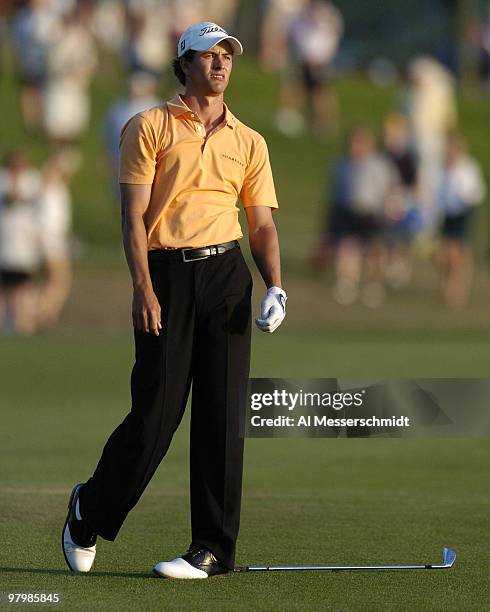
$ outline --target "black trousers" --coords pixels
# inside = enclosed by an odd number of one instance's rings
[[[190,478],[192,543],[209,548],[222,564],[230,568],[234,567],[235,549],[239,526],[242,481],[243,441],[239,435],[239,425],[244,410],[250,359],[250,332],[252,279],[239,247],[201,261],[184,263],[178,252],[154,251],[149,253],[150,272],[154,290],[162,308],[162,328],[159,337],[135,330],[136,361],[131,376],[132,409],[108,439],[95,472],[81,490],[80,513],[99,535],[108,540],[114,540],[128,513],[136,504],[168,449],[173,435],[181,421],[192,382],[190,449]]]

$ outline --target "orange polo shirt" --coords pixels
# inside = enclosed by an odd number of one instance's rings
[[[239,197],[244,207],[257,206],[278,207],[266,143],[263,137],[234,117],[225,105],[225,119],[221,128],[206,139],[204,125],[194,112],[177,96],[165,104],[137,114],[123,128],[121,136],[119,183],[152,184],[151,198],[144,217],[148,238],[148,249],[196,247],[218,244],[243,237],[238,218],[237,201]]]

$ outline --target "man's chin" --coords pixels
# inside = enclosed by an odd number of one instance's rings
[[[228,81],[213,81],[209,83],[211,90],[215,93],[222,93],[226,90],[228,83]]]

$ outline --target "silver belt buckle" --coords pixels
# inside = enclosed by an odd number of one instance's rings
[[[183,261],[185,263],[189,262],[202,260],[207,258],[211,255],[209,254],[200,257],[196,257],[191,259],[187,259],[186,256],[186,252],[188,251],[197,250],[194,248],[185,248],[181,250]]]

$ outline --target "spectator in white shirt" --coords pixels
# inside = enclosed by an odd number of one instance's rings
[[[482,202],[486,195],[486,188],[480,166],[469,154],[466,141],[460,135],[452,135],[448,142],[445,164],[440,174],[437,194],[439,211],[441,218],[441,244],[440,259],[444,274],[444,300],[449,307],[455,309],[464,307],[467,303],[473,275],[473,256],[470,235],[470,222],[474,208]]]
[[[42,251],[43,269],[43,278],[39,292],[38,315],[38,324],[40,328],[50,327],[57,323],[62,309],[68,297],[71,284],[71,270],[70,247],[72,212],[71,195],[69,189],[69,181],[77,165],[77,157],[65,149],[50,157],[43,167],[42,176],[42,185],[38,210],[38,224]]]
[[[36,293],[33,280],[41,265],[41,250],[37,220],[37,207],[41,184],[40,172],[30,167],[24,154],[19,151],[13,151],[7,156],[5,167],[0,169],[0,299],[3,313],[2,322],[5,329],[11,332],[26,335],[33,333],[36,328]]]
[[[90,117],[90,99],[89,86],[97,64],[97,54],[93,36],[89,27],[91,15],[82,5],[63,15],[62,27],[51,45],[48,56],[47,82],[44,90],[43,109],[43,120],[45,133],[51,142],[62,144],[72,144],[77,142],[88,125]]]
[[[10,24],[10,33],[20,78],[21,93],[20,102],[24,125],[29,132],[37,132],[41,127],[42,105],[42,93],[47,77],[49,51],[52,40],[57,34],[59,26],[59,15],[52,8],[47,0],[31,0],[15,12]]]
[[[337,110],[336,98],[328,82],[329,70],[338,48],[343,31],[343,22],[341,14],[332,3],[319,0],[307,0],[302,10],[292,18],[287,31],[287,37],[289,45],[289,54],[280,99],[279,107],[276,117],[276,125],[281,132],[289,136],[294,136],[300,133],[307,122],[306,102],[310,102],[312,111],[311,126],[315,135],[322,136],[333,132]]]

